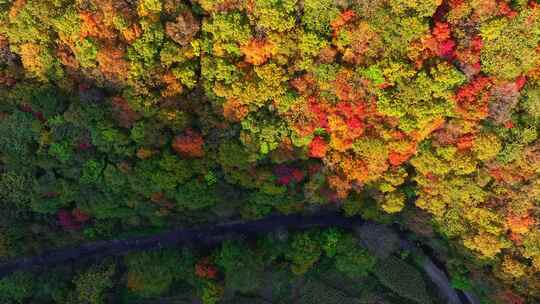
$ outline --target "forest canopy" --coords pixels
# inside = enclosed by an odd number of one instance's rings
[[[451,276],[487,282],[496,286],[484,294],[488,303],[535,303],[540,297],[540,1],[536,0],[31,0],[0,0],[0,259],[9,259],[84,241],[107,239],[228,218],[257,219],[272,215],[330,209],[382,223],[398,222],[421,237],[444,243]],[[126,258],[128,287],[144,296],[158,295],[182,274],[175,272],[173,254],[150,254]],[[211,274],[216,262],[229,284],[242,292],[250,288],[235,271],[244,267],[262,267],[252,248],[226,242],[210,264],[201,261],[199,277],[205,277],[204,298],[217,297],[222,287]],[[105,264],[93,266],[74,280],[81,303],[102,303],[86,289],[110,289],[115,267]],[[302,234],[295,238],[284,256],[291,261],[292,273],[305,273],[322,253],[321,245]],[[363,252],[348,255],[344,253],[335,266],[347,276],[363,275],[375,263]],[[169,270],[146,268],[150,260],[173,266]],[[162,277],[160,282],[148,282],[147,271]],[[344,265],[358,261],[366,267],[349,269]],[[90,277],[101,279],[100,286],[89,286]]]

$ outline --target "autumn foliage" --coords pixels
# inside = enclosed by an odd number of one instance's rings
[[[199,158],[204,156],[204,152],[203,147],[204,141],[202,135],[192,130],[188,130],[183,134],[175,137],[172,144],[172,148],[180,155],[184,157],[191,158]]]
[[[53,0],[0,1],[0,199],[7,204],[4,226],[23,225],[26,238],[41,236],[40,227],[59,227],[81,237],[111,237],[111,230],[171,226],[193,216],[198,219],[228,216],[259,219],[277,212],[289,213],[322,208],[327,205],[380,222],[427,223],[431,235],[443,235],[453,249],[506,287],[487,301],[519,302],[521,298],[540,298],[540,238],[537,230],[540,216],[540,5],[537,0],[393,0],[389,1],[273,0],[90,0],[86,1]],[[221,292],[214,282],[218,276],[216,268],[206,260],[194,266],[200,289],[209,299]],[[136,290],[142,282],[133,274],[128,280]]]

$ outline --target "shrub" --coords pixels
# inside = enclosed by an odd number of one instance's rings
[[[374,274],[382,284],[400,296],[420,304],[432,303],[427,291],[426,286],[421,274],[417,269],[400,259],[393,256],[391,256],[383,260],[380,260],[376,265],[374,269]]]
[[[0,299],[9,303],[24,303],[24,300],[32,296],[35,286],[34,285],[33,274],[26,272],[16,272],[11,275],[0,280]]]
[[[246,245],[239,242],[229,241],[225,241],[222,245],[220,251],[217,253],[216,262],[222,269],[224,269],[226,288],[232,292],[238,291],[244,293],[252,292],[261,287],[262,283],[263,264],[262,257],[246,247]]]
[[[179,277],[177,265],[181,258],[179,254],[171,250],[162,250],[158,251],[154,251],[138,253],[133,253],[126,256],[125,261],[127,268],[127,287],[135,293],[143,297],[155,297],[167,292],[174,280]]]
[[[115,272],[115,264],[102,264],[100,265],[94,265],[84,272],[78,275],[74,280],[76,290],[75,291],[79,300],[83,303],[96,304],[105,303],[104,294],[106,290],[113,287],[114,285],[112,278]]]

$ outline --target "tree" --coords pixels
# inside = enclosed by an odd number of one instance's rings
[[[167,34],[172,40],[176,42],[182,46],[189,44],[198,32],[200,28],[199,22],[193,15],[190,11],[187,10],[180,13],[174,22],[168,22],[165,29]]]
[[[198,158],[203,157],[204,153],[203,147],[204,141],[201,135],[195,131],[189,129],[182,135],[176,136],[172,144],[173,149],[180,155],[184,157],[191,158]]]
[[[523,9],[520,14],[511,20],[503,19],[498,19],[484,23],[481,29],[481,35],[484,42],[484,46],[481,51],[482,70],[497,77],[507,80],[512,80],[532,70],[540,59],[540,54],[536,51],[538,40],[540,40],[540,31],[538,30],[540,22],[540,9]],[[523,29],[529,27],[536,30],[530,32]]]
[[[355,238],[349,235],[346,235],[338,241],[336,251],[335,261],[336,269],[351,279],[367,276],[374,268],[376,260],[368,251],[358,246],[358,242]]]
[[[0,148],[3,153],[13,165],[20,163],[25,160],[31,159],[41,127],[37,121],[33,118],[32,114],[19,111],[17,111],[0,121],[0,127],[3,131],[4,136],[0,137]]]
[[[10,214],[14,217],[11,219],[15,219],[20,216],[24,216],[29,210],[32,197],[28,190],[32,187],[32,180],[29,175],[23,174],[18,174],[14,171],[8,171],[0,174],[0,200],[4,203],[6,214]]]
[[[291,269],[294,274],[299,275],[305,274],[319,259],[322,253],[322,248],[315,236],[314,232],[302,232],[294,235],[292,238],[289,245],[289,249],[286,253],[286,257],[291,261]]]

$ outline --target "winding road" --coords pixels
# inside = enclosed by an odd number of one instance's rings
[[[347,218],[338,213],[325,213],[307,216],[303,215],[279,215],[267,217],[263,219],[246,222],[242,221],[235,221],[186,229],[178,229],[149,236],[135,237],[122,240],[113,240],[93,242],[75,247],[49,251],[37,256],[20,258],[0,265],[0,278],[7,276],[15,271],[28,270],[59,265],[74,260],[89,258],[99,258],[109,256],[121,256],[130,252],[163,248],[178,246],[183,244],[194,243],[209,245],[218,243],[232,234],[252,235],[269,233],[277,229],[305,229],[313,227],[339,227],[348,229],[355,225],[360,225],[364,222],[360,217]]]
[[[98,259],[110,256],[121,256],[130,252],[174,247],[187,244],[196,244],[209,246],[217,244],[233,235],[255,235],[264,234],[281,229],[292,230],[299,230],[313,228],[337,227],[347,229],[351,229],[362,225],[366,222],[359,217],[344,217],[341,213],[325,211],[317,214],[307,215],[300,214],[288,215],[276,215],[253,221],[230,221],[225,223],[182,229],[178,229],[149,236],[135,237],[122,240],[113,240],[93,242],[75,247],[54,250],[35,256],[16,259],[0,265],[0,279],[16,271],[25,270],[36,270],[66,263],[75,260],[90,258]],[[468,300],[459,300],[457,293],[451,286],[443,270],[438,268],[429,260],[423,267],[425,272],[437,286],[447,300],[447,304],[455,304],[468,303]],[[407,246],[415,246],[406,239]],[[399,236],[404,239],[404,235]]]

